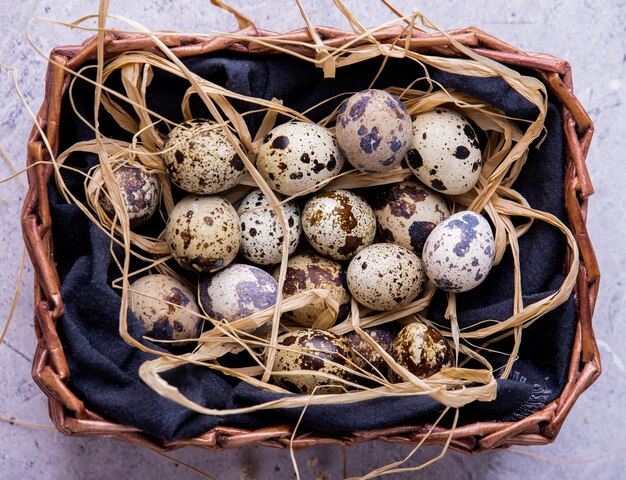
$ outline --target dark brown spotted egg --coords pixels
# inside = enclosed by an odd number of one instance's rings
[[[323,191],[312,197],[305,205],[302,215],[302,226],[306,237],[315,250],[336,260],[346,260],[351,258],[358,252],[372,243],[376,232],[376,219],[373,211],[364,199],[358,195],[346,190]]]
[[[129,307],[146,329],[145,335],[152,338],[163,340],[182,340],[198,338],[202,321],[199,315],[199,309],[195,299],[195,294],[179,281],[169,276],[161,274],[145,275],[133,283],[130,288],[129,297]]]
[[[125,209],[128,214],[129,222],[131,227],[139,226],[151,217],[157,209],[159,204],[161,188],[156,175],[149,173],[138,167],[132,166],[122,166],[114,170],[114,176],[120,192]],[[101,167],[97,167],[94,171],[87,190],[97,193],[100,206],[112,217],[116,214],[114,208],[103,184]],[[102,190],[97,192],[100,185]]]
[[[407,305],[424,289],[426,278],[420,259],[411,251],[398,245],[386,243],[378,243],[365,248],[352,259],[347,270],[347,279],[349,290],[359,303],[375,310],[387,311]]]
[[[385,172],[399,166],[409,147],[412,138],[410,115],[398,98],[383,90],[370,89],[354,94],[343,104],[338,113],[336,124],[336,136],[340,146],[350,164],[360,171],[370,173]]]
[[[437,224],[449,216],[450,212],[445,200],[440,194],[436,193],[417,182],[403,182],[386,187],[375,196],[373,204],[380,234],[384,241],[400,245],[420,255],[427,237]]]
[[[453,352],[449,344],[438,330],[420,321],[416,321],[404,327],[398,334],[394,340],[392,348],[392,355],[395,361],[419,378],[427,378],[444,369],[452,367]],[[400,382],[404,380],[394,373],[393,377]]]
[[[260,146],[256,162],[257,169],[272,189],[285,195],[292,196],[309,189],[315,189],[322,182],[332,178],[340,172],[344,164],[344,158],[337,145],[334,135],[325,128],[315,124],[300,122],[290,122],[276,127],[267,134]]]
[[[424,246],[422,258],[427,275],[441,290],[456,292],[463,292],[478,286],[487,276],[493,264],[495,253],[494,239],[490,225],[482,215],[469,211],[462,211],[441,222],[430,234]]]
[[[162,155],[171,181],[187,192],[202,194],[212,194],[225,191],[237,185],[245,172],[245,165],[220,125],[212,121],[201,119],[189,120],[174,128],[168,135]]]
[[[309,394],[315,393],[319,394],[340,393],[342,388],[332,385],[340,385],[340,381],[329,379],[314,372],[318,372],[333,375],[342,379],[349,379],[351,375],[343,368],[354,368],[350,363],[353,359],[353,353],[349,346],[338,336],[330,332],[317,329],[302,329],[286,333],[278,337],[277,342],[278,347],[276,354],[273,370],[278,373],[273,374],[274,381],[280,386],[294,393]],[[285,374],[281,372],[293,372],[302,370],[307,372],[303,373]],[[314,392],[315,387],[319,387]]]
[[[338,321],[345,319],[349,311],[351,297],[347,287],[345,268],[340,263],[313,253],[303,253],[293,256],[288,260],[286,276],[283,286],[283,294],[287,297],[298,293],[315,289],[326,290],[339,305]],[[327,309],[322,298],[294,311],[283,313],[284,317],[304,326],[311,327]],[[273,273],[274,278],[278,280],[280,267],[276,267]]]
[[[382,374],[385,378],[388,373],[388,365],[380,353],[367,341],[355,331],[352,331],[343,335],[342,337],[355,353],[354,357],[354,361],[357,366],[368,372],[375,374]],[[364,330],[385,352],[391,354],[392,345],[397,332],[396,326],[382,325],[365,329]]]
[[[282,258],[282,246],[284,239],[283,231],[276,212],[260,189],[255,189],[244,198],[237,210],[240,219],[242,235],[241,244],[241,252],[245,258],[259,265],[269,265],[279,263]],[[288,202],[281,206],[286,218],[289,235],[289,256],[293,253],[298,245],[301,233],[300,213],[299,208],[295,202]]]
[[[174,257],[180,265],[187,269],[198,272],[214,272],[223,268],[233,261],[239,249],[241,237],[239,218],[233,206],[226,200],[220,197],[189,195],[176,204],[170,215],[166,226],[165,239]]]
[[[276,303],[278,284],[271,275],[258,267],[242,264],[231,264],[219,272],[201,277],[199,285],[199,300],[204,310],[211,318],[231,322],[248,316],[271,307]],[[256,334],[265,333],[271,325],[268,323],[256,330]]]
[[[467,119],[455,111],[437,107],[435,110],[417,115],[413,121],[413,134],[410,148],[406,155],[407,164],[421,182],[437,191],[450,195],[457,195],[467,192],[473,188],[479,179],[482,162],[482,155],[476,133]]]

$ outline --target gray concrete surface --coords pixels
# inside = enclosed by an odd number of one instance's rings
[[[615,0],[549,0],[545,1],[503,0],[422,0],[418,7],[445,29],[475,25],[523,49],[549,52],[571,61],[578,95],[596,123],[596,134],[588,163],[596,189],[589,211],[589,228],[601,263],[603,280],[595,316],[595,327],[604,363],[603,377],[577,402],[554,445],[502,451],[471,457],[452,452],[420,474],[419,478],[506,479],[590,478],[599,479],[623,479],[626,466],[626,427],[624,350],[626,341],[620,330],[624,320],[626,268],[626,226],[623,203],[626,142],[624,96],[626,49],[626,3]],[[56,432],[0,423],[0,479],[96,479],[201,478],[197,474],[148,450],[105,439],[68,438]],[[30,367],[35,344],[33,330],[32,267],[26,267],[16,316],[0,349],[0,415],[49,425],[45,398],[30,378]],[[0,10],[0,63],[17,67],[26,102],[36,111],[42,99],[45,61],[30,48],[24,36],[30,18],[40,16],[69,21],[97,10],[96,0],[26,0]],[[151,28],[191,31],[233,30],[232,17],[211,7],[206,0],[111,1],[111,12],[138,19]],[[287,451],[253,447],[218,454],[190,448],[172,454],[219,479],[293,479],[293,472]],[[0,185],[0,318],[7,318],[22,249],[18,219],[24,187],[17,181]],[[26,138],[32,123],[14,92],[8,72],[0,72],[0,140],[10,157],[22,167]],[[261,26],[281,32],[304,25],[294,5],[278,0],[240,1],[232,2]],[[357,475],[402,457],[409,450],[405,447],[372,442],[345,450],[349,475]],[[297,453],[303,478],[336,479],[342,476],[342,451],[336,448],[319,447]],[[32,39],[46,52],[55,44],[78,42],[86,33],[51,25],[33,24],[30,30]],[[303,0],[314,23],[344,27],[346,23],[329,0]],[[377,0],[349,1],[351,8],[360,5],[362,23],[372,26],[392,17]],[[438,448],[425,448],[408,463],[414,465],[438,453]],[[415,0],[396,0],[396,4],[408,12]],[[0,178],[11,174],[4,160],[0,164]],[[417,478],[415,473],[392,478]]]

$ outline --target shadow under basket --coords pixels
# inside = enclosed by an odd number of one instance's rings
[[[586,228],[588,198],[593,191],[585,161],[593,132],[592,121],[573,94],[571,71],[568,63],[548,55],[522,52],[475,28],[448,32],[453,38],[479,54],[515,68],[522,68],[543,82],[561,108],[566,159],[564,194],[568,222],[580,249],[580,265],[574,293],[577,307],[577,326],[566,384],[561,396],[533,414],[514,422],[480,422],[454,429],[451,447],[469,453],[516,445],[540,445],[552,442],[579,395],[596,380],[601,371],[599,354],[592,327],[592,316],[598,291],[600,275],[597,262]],[[57,328],[57,322],[64,310],[58,273],[54,258],[48,184],[54,172],[49,155],[38,129],[34,128],[29,139],[27,160],[30,185],[22,213],[22,224],[25,242],[35,269],[35,330],[38,341],[32,373],[36,382],[49,398],[50,417],[60,432],[71,435],[112,437],[154,449],[171,449],[192,445],[217,450],[256,444],[284,448],[289,446],[294,425],[279,425],[252,430],[218,426],[197,437],[169,442],[156,439],[133,427],[112,422],[86,407],[69,386],[70,371]],[[45,133],[55,156],[58,152],[62,98],[72,77],[65,69],[76,70],[96,58],[97,41],[94,37],[80,46],[60,47],[53,50],[47,72],[45,99],[38,115],[38,123]],[[420,442],[432,426],[427,424],[409,424],[374,430],[345,432],[311,431],[294,436],[293,448],[301,448],[319,444],[332,445],[348,445],[373,440],[412,444]],[[226,38],[197,38],[173,34],[160,38],[178,58],[220,51],[227,51],[255,55],[273,55],[269,48]],[[462,56],[444,35],[413,30],[409,48],[422,53],[456,57]],[[152,40],[144,35],[106,34],[105,39],[105,57],[109,58],[131,50],[155,50]],[[288,40],[315,43],[305,29],[279,35],[251,27],[239,33]],[[353,40],[356,34],[318,26],[317,33],[325,43],[337,46]],[[373,34],[380,43],[404,42],[406,33],[398,27],[390,27]],[[428,445],[444,444],[450,435],[448,428],[436,427],[424,442]],[[298,54],[311,55],[316,50],[299,48]],[[298,48],[284,42],[284,48]]]

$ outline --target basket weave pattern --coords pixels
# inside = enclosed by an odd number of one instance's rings
[[[581,255],[575,295],[578,311],[578,322],[567,382],[561,397],[521,421],[477,423],[455,429],[450,447],[469,453],[513,445],[541,445],[553,441],[577,398],[601,373],[599,354],[592,327],[592,317],[599,286],[599,268],[586,228],[588,198],[594,191],[585,162],[593,132],[593,126],[589,116],[573,94],[571,69],[566,61],[544,54],[523,52],[477,29],[471,28],[448,32],[454,39],[482,55],[508,65],[531,69],[561,103],[566,151],[565,206],[570,227],[576,238]],[[67,386],[70,373],[55,324],[63,312],[59,278],[55,266],[47,185],[53,172],[52,165],[41,163],[50,159],[38,130],[34,128],[29,139],[27,155],[29,187],[22,213],[22,225],[25,242],[35,270],[35,330],[38,341],[32,369],[33,378],[48,397],[50,417],[60,432],[70,435],[113,437],[154,449],[173,449],[189,445],[217,450],[255,444],[288,448],[293,427],[287,424],[253,430],[217,427],[197,437],[173,442],[159,441],[145,435],[137,428],[110,422],[87,408]],[[80,46],[58,47],[52,51],[47,71],[45,99],[38,115],[39,125],[46,134],[55,156],[58,148],[60,110],[63,96],[71,78],[61,66],[74,71],[96,56],[97,41],[94,37]],[[372,440],[411,444],[419,442],[428,432],[431,425],[417,424],[350,433],[314,432],[299,435],[292,441],[295,449],[319,444],[346,445]],[[160,39],[180,58],[214,51],[225,50],[255,54],[273,54],[269,48],[219,37],[208,39],[171,34]],[[111,57],[130,50],[157,51],[151,39],[142,35],[108,33],[105,39],[105,57]],[[444,35],[413,30],[409,48],[425,53],[447,56],[459,55]],[[251,27],[238,33],[313,43],[308,31],[304,29],[281,35]],[[318,36],[328,45],[338,46],[356,38],[353,33],[317,26]],[[381,43],[397,41],[399,35],[406,35],[396,26],[373,34]],[[437,427],[426,440],[425,445],[445,443],[450,433],[448,429]],[[310,56],[315,50],[284,44],[299,53]]]

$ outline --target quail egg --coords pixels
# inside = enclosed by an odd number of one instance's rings
[[[388,311],[409,304],[424,288],[426,279],[420,259],[411,251],[398,245],[385,243],[378,243],[365,248],[352,259],[347,270],[347,281],[349,290],[359,303],[375,310]]]
[[[483,216],[472,211],[464,211],[453,215],[439,224],[431,233],[425,243],[422,258],[427,276],[442,290],[454,292],[462,292],[475,288],[486,278],[493,264],[495,253],[494,238],[489,224]]]
[[[359,170],[368,173],[385,172],[399,166],[409,147],[412,138],[410,115],[398,98],[383,90],[370,89],[356,93],[343,104],[338,113],[336,124],[336,138],[349,163]]]
[[[338,302],[340,306],[337,320],[343,320],[349,312],[351,297],[347,287],[345,268],[337,262],[313,253],[302,253],[292,256],[288,261],[286,275],[283,287],[283,294],[287,297],[305,291],[316,289],[326,290],[334,300]],[[283,316],[297,323],[308,327],[312,326],[319,317],[327,308],[322,299],[319,300],[293,311],[284,313]],[[278,279],[280,269],[277,266],[273,273],[274,278]]]
[[[271,307],[276,303],[278,284],[271,275],[258,267],[242,264],[232,264],[217,273],[205,275],[200,279],[199,288],[199,299],[203,308],[211,318],[231,322],[248,316]],[[255,331],[258,335],[264,333],[271,327],[269,322]]]
[[[410,148],[407,153],[407,164],[420,181],[437,191],[450,195],[458,195],[469,191],[474,187],[480,176],[482,161],[482,155],[476,133],[468,120],[455,111],[442,108],[438,108],[433,111],[420,114],[413,121],[413,135]]]
[[[448,343],[438,330],[420,321],[416,321],[405,326],[394,339],[392,347],[392,355],[395,361],[419,378],[427,378],[444,369],[452,366],[453,352]],[[394,373],[393,377],[398,381],[404,381]]]
[[[351,258],[358,252],[372,243],[376,232],[376,219],[373,211],[366,201],[359,196],[347,190],[337,190],[318,193],[307,202],[302,212],[302,224],[304,233],[313,248],[322,254],[337,260],[346,260]]]
[[[178,263],[186,269],[199,272],[213,272],[225,267],[235,258],[240,246],[241,233],[238,215],[230,203],[221,197],[208,197],[189,195],[176,204],[169,217],[165,233],[165,240]]]
[[[324,181],[332,178],[340,172],[344,164],[344,158],[332,133],[323,127],[312,123],[296,122],[290,122],[276,127],[266,135],[260,147],[256,161],[256,167],[265,180],[272,189],[285,195],[291,196],[315,187]]]
[[[172,130],[167,137],[162,155],[171,181],[187,192],[201,194],[213,194],[225,191],[237,185],[245,172],[245,165],[225,133],[222,126],[212,121],[201,119],[192,119],[184,122]]]
[[[278,216],[260,189],[255,189],[243,199],[237,211],[239,215],[242,235],[241,240],[241,252],[245,258],[259,265],[270,265],[280,262],[282,258],[282,247],[284,236]],[[288,202],[282,206],[286,218],[289,231],[289,256],[294,252],[299,242],[301,232],[300,215],[299,207],[293,202]]]
[[[349,346],[338,336],[330,332],[317,329],[302,329],[285,333],[277,338],[277,348],[273,370],[278,373],[273,374],[274,381],[280,386],[294,393],[313,394],[341,393],[342,389],[336,385],[340,385],[340,382],[313,373],[318,372],[333,375],[342,379],[350,379],[351,374],[343,368],[352,368],[353,353]],[[312,372],[303,373],[285,374],[280,372],[291,372],[300,370]],[[319,387],[314,392],[315,387]]]
[[[403,182],[386,187],[376,195],[373,202],[373,206],[381,236],[384,241],[397,244],[411,250],[420,256],[426,239],[435,226],[451,214],[444,198],[421,184],[414,182]]]
[[[129,307],[146,329],[146,336],[161,340],[184,340],[199,337],[202,320],[199,315],[199,309],[195,300],[195,294],[179,281],[169,276],[161,274],[151,274],[137,280],[131,285],[128,299]]]
[[[159,206],[161,188],[156,176],[145,171],[138,167],[125,165],[114,169],[114,176],[119,188],[124,206],[128,214],[130,226],[135,227],[140,225],[150,218],[155,212]],[[99,192],[98,201],[100,205],[110,217],[115,216],[115,211],[109,197],[105,192],[107,187],[102,186],[102,190]],[[101,167],[97,167],[94,171],[88,186],[88,191],[98,192],[98,186],[103,183]]]
[[[386,377],[388,370],[388,366],[386,362],[375,348],[355,331],[343,334],[342,338],[352,349],[355,353],[354,358],[354,363],[359,367],[368,372],[376,374],[377,372]],[[384,351],[390,354],[392,346],[397,330],[394,326],[386,324],[384,325],[363,329]]]

